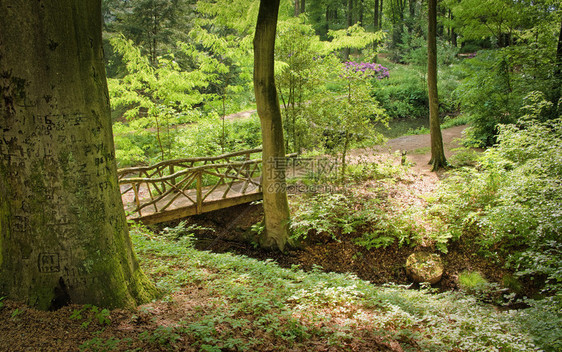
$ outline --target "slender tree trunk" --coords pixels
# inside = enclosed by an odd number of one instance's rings
[[[365,26],[364,21],[364,0],[360,0],[359,3],[359,18],[358,20],[361,26],[363,27]]]
[[[555,109],[558,109],[558,117],[562,112],[562,102],[559,101],[562,95],[562,23],[561,23],[556,54],[555,64],[554,79],[555,84],[554,89],[554,97],[553,102]]]
[[[0,141],[0,295],[22,300],[41,309],[55,309],[70,303],[89,303],[105,307],[130,307],[153,298],[156,291],[140,269],[130,240],[118,184],[108,96],[102,49],[101,24],[101,1],[90,0],[25,1],[0,0]]]
[[[562,76],[562,21],[560,24],[560,32],[558,32],[558,45],[556,48],[556,69],[555,74],[559,79],[561,74]]]
[[[261,0],[260,5],[254,41],[254,85],[257,109],[261,124],[263,144],[263,177],[262,184],[263,190],[265,221],[265,237],[262,242],[263,247],[276,248],[283,250],[289,238],[289,210],[286,192],[285,173],[286,162],[281,114],[274,78],[274,52],[277,20],[280,0]]]
[[[165,154],[164,149],[161,138],[161,131],[159,119],[157,112],[156,114],[155,112],[154,116],[156,124],[157,140],[159,148],[160,148],[162,162],[163,161],[165,160]]]
[[[355,0],[347,0],[347,1],[346,24],[348,28],[352,26],[353,24],[353,1]],[[348,61],[349,60],[350,52],[350,48],[345,48],[344,51],[344,61]]]
[[[353,14],[354,4],[354,0],[347,0],[347,6],[346,19],[346,23],[347,27],[349,27],[353,25]]]
[[[444,152],[438,110],[439,106],[437,84],[437,57],[436,34],[437,16],[436,18],[437,0],[429,0],[428,4],[428,86],[430,118],[431,151],[431,159],[429,163],[432,165],[432,171],[435,171],[446,166],[447,163]]]
[[[226,107],[226,87],[223,87],[222,109],[222,116],[221,123],[222,131],[221,146],[221,150],[223,154],[225,151],[226,138],[225,129]]]
[[[346,158],[349,146],[350,138],[350,136],[348,132],[346,132],[344,138],[344,144],[342,153],[342,157],[341,178],[341,183],[345,182],[346,170],[347,166],[347,162]]]
[[[374,30],[375,32],[379,30],[380,29],[379,22],[379,0],[375,0],[374,9]]]
[[[379,18],[379,29],[382,29],[382,23],[383,7],[383,0],[380,0],[379,5],[380,5]]]
[[[329,24],[331,19],[330,12],[331,14],[329,6],[326,6],[325,18],[326,18],[325,28],[325,32],[326,34],[328,33],[330,28]]]
[[[305,13],[306,11],[306,2],[305,0],[301,0],[300,9],[300,13]]]
[[[295,17],[299,16],[300,12],[301,14],[300,5],[300,0],[294,0],[294,15]]]
[[[157,62],[157,38],[156,40],[158,29],[158,22],[156,16],[155,12],[154,14],[155,9],[152,9],[153,13],[152,17],[153,23],[152,33],[151,50],[151,62],[154,67],[157,67],[158,63]]]
[[[449,8],[448,12],[450,21],[451,21],[450,30],[450,41],[453,47],[457,48],[457,35],[455,32],[453,21],[453,15],[451,10]]]

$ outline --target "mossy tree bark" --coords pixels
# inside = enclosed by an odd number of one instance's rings
[[[89,303],[104,307],[130,307],[153,298],[156,290],[139,268],[130,240],[116,176],[116,166],[101,37],[101,2],[97,0],[18,1],[0,0],[0,139],[0,294],[26,302],[41,309],[55,309],[69,303]]]
[[[276,30],[279,6],[279,0],[261,0],[254,39],[254,85],[258,114],[260,118],[263,143],[263,202],[265,217],[265,236],[261,245],[270,248],[277,248],[282,251],[287,243],[289,236],[289,210],[286,192],[285,173],[285,154],[283,130],[281,113],[274,78],[274,53]]]
[[[447,166],[447,162],[445,157],[439,118],[439,105],[437,83],[437,48],[436,43],[437,21],[437,0],[429,0],[428,5],[428,85],[430,121],[431,153],[431,158],[429,162],[432,166],[432,171],[436,171]]]

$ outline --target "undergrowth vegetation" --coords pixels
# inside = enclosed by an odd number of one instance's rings
[[[205,299],[192,299],[196,302],[178,320],[143,334],[141,338],[173,349],[181,340],[200,350],[210,351],[231,350],[258,350],[274,343],[288,350],[310,348],[318,341],[327,341],[333,348],[344,350],[374,339],[381,344],[399,341],[404,350],[417,350],[448,351],[458,347],[464,351],[498,351],[502,350],[525,351],[540,350],[533,342],[533,336],[525,331],[523,324],[538,318],[532,311],[499,311],[490,306],[478,302],[476,298],[457,292],[437,293],[427,288],[418,291],[399,286],[376,287],[350,274],[325,273],[319,270],[305,272],[297,267],[285,269],[270,261],[261,261],[231,254],[216,254],[193,249],[189,236],[172,239],[160,237],[144,228],[136,227],[132,229],[132,237],[145,271],[156,280],[157,285],[165,294],[164,299],[172,302],[180,297],[179,292],[196,288]]]
[[[559,208],[562,203],[562,120],[558,119],[548,123],[530,122],[518,126],[510,125],[501,126],[497,146],[486,151],[479,160],[479,168],[462,168],[452,173],[435,196],[432,211],[439,214],[448,225],[453,237],[457,238],[468,229],[475,228],[476,240],[486,255],[496,259],[505,259],[505,264],[514,271],[518,277],[545,283],[544,290],[560,293],[562,278],[560,274],[560,265],[562,258],[560,239],[562,224],[562,215]]]
[[[282,111],[286,150],[313,159],[330,155],[334,161],[333,174],[309,174],[302,179],[289,181],[289,187],[305,190],[290,196],[292,243],[302,247],[312,243],[349,241],[367,251],[395,247],[423,248],[445,254],[469,242],[471,253],[510,273],[497,283],[472,270],[458,274],[459,292],[436,293],[429,289],[415,291],[395,286],[377,288],[351,275],[278,268],[273,262],[197,251],[192,246],[194,228],[181,225],[156,234],[142,228],[133,228],[133,237],[146,269],[171,302],[187,287],[203,289],[206,301],[183,319],[144,334],[139,338],[171,349],[186,338],[193,348],[204,351],[255,350],[279,342],[288,349],[312,349],[315,341],[323,340],[336,349],[351,348],[374,336],[381,343],[399,340],[405,350],[522,351],[535,350],[560,351],[562,293],[562,247],[560,240],[562,225],[562,121],[560,117],[560,64],[554,50],[559,11],[556,4],[528,24],[529,28],[513,34],[513,41],[489,50],[495,40],[504,40],[501,34],[484,45],[478,45],[475,37],[463,42],[464,60],[457,55],[456,35],[451,31],[451,42],[439,37],[439,97],[442,128],[471,123],[464,144],[449,161],[453,167],[435,189],[406,204],[396,197],[414,183],[406,157],[397,155],[387,160],[356,161],[348,155],[352,149],[382,143],[382,135],[388,138],[429,133],[427,122],[428,108],[425,27],[411,18],[417,10],[415,1],[409,1],[411,14],[394,23],[392,32],[367,31],[360,24],[319,34],[312,18],[285,16],[280,22],[276,53],[276,81]],[[120,167],[154,163],[162,160],[198,156],[212,156],[262,146],[259,118],[225,119],[226,114],[252,108],[250,43],[252,22],[222,18],[228,11],[215,8],[218,3],[199,1],[196,9],[202,14],[175,52],[149,58],[130,40],[118,35],[109,40],[123,70],[108,82],[114,110],[116,155]],[[500,312],[481,302],[526,306],[521,310]],[[450,16],[444,26],[473,15]],[[467,146],[489,147],[480,156]],[[551,29],[540,31],[531,24],[536,20]],[[464,29],[464,35],[483,36],[477,31]],[[262,235],[264,227],[256,223],[253,231]],[[207,31],[216,15],[216,32]],[[445,5],[455,12],[461,9],[449,1]],[[526,8],[531,12],[541,8],[535,4]],[[430,151],[422,148],[412,152],[420,154]],[[478,6],[461,6],[474,11]],[[287,1],[284,10],[293,10]]]
[[[313,191],[303,193],[290,198],[293,216],[291,222],[292,240],[296,243],[315,241],[319,238],[329,238],[336,241],[340,241],[345,237],[353,237],[354,242],[369,249],[374,248],[387,247],[397,242],[400,246],[415,243],[423,236],[420,227],[413,218],[409,218],[400,208],[399,202],[393,201],[388,195],[392,191],[392,185],[400,175],[405,175],[408,166],[394,165],[393,160],[389,159],[385,162],[365,161],[350,165],[349,178],[348,182],[343,186],[338,176],[328,175],[303,188]],[[330,192],[315,192],[314,183],[317,187],[321,181],[323,191],[326,187]],[[309,235],[314,235],[309,240]]]
[[[499,125],[498,144],[481,154],[462,147],[454,161],[459,167],[451,169],[436,190],[423,196],[426,203],[409,205],[405,210],[403,204],[389,196],[395,189],[396,185],[408,181],[400,167],[378,163],[360,163],[353,166],[363,178],[352,179],[346,185],[335,183],[328,193],[309,192],[290,198],[293,209],[292,230],[297,244],[313,241],[340,241],[345,238],[352,238],[353,242],[368,249],[400,245],[432,247],[444,253],[458,243],[469,243],[475,254],[513,273],[504,277],[502,282],[489,282],[478,273],[465,273],[459,276],[459,285],[466,292],[486,301],[517,303],[530,307],[520,314],[521,320],[544,349],[554,351],[561,347],[559,340],[562,332],[557,325],[561,320],[562,292],[561,277],[562,249],[560,242],[562,219],[560,208],[562,201],[562,119],[544,122],[531,114],[517,125]],[[540,112],[541,101],[537,101],[539,107],[527,106],[528,111]],[[355,187],[353,181],[362,181]],[[541,318],[543,313],[548,320]]]

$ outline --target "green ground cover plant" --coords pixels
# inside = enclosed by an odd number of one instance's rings
[[[305,272],[297,267],[285,269],[270,261],[261,261],[231,254],[216,254],[195,250],[187,237],[176,241],[160,237],[144,228],[136,227],[132,229],[132,237],[145,269],[170,300],[174,299],[173,293],[192,287],[199,287],[211,295],[198,315],[191,314],[169,326],[144,334],[141,338],[172,348],[179,339],[189,338],[193,346],[201,350],[216,351],[228,349],[249,350],[260,349],[265,342],[277,341],[288,349],[306,348],[308,341],[323,339],[335,348],[345,350],[350,343],[369,336],[379,338],[383,341],[399,340],[405,350],[424,350],[447,351],[457,347],[464,351],[501,350],[528,351],[539,350],[521,324],[530,318],[527,311],[499,311],[467,295],[457,292],[437,293],[430,289],[414,290],[392,285],[377,287],[350,274],[325,273],[319,270]]]
[[[316,241],[323,241],[328,238],[334,241],[341,241],[346,238],[351,238],[354,243],[364,247],[368,250],[372,248],[385,248],[397,243],[400,246],[417,245],[423,240],[431,242],[438,238],[428,238],[425,230],[418,221],[419,211],[416,207],[405,210],[398,201],[394,200],[388,196],[399,179],[407,174],[409,165],[394,164],[392,157],[384,161],[363,160],[349,165],[348,182],[342,183],[338,175],[325,175],[321,178],[305,178],[301,180],[309,191],[294,196],[289,199],[292,212],[291,228],[293,233],[292,238],[295,243],[308,243]],[[394,158],[401,158],[397,153]]]

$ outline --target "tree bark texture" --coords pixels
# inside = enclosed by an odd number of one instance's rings
[[[354,24],[353,21],[353,13],[354,5],[353,0],[347,0],[347,1],[346,24],[348,28],[350,27]],[[350,56],[351,51],[350,48],[344,48],[343,56],[343,61],[348,61]]]
[[[379,15],[379,24],[378,28],[381,29],[382,29],[382,24],[383,8],[383,0],[380,0],[379,3],[380,8]]]
[[[261,0],[254,39],[254,87],[258,114],[260,118],[263,143],[263,202],[265,217],[265,236],[261,246],[283,250],[289,238],[289,210],[286,192],[285,173],[286,165],[282,119],[274,78],[274,50],[279,4],[280,0]]]
[[[375,32],[379,30],[380,29],[379,24],[379,0],[375,0],[374,7],[374,16],[373,14],[374,20],[374,30]]]
[[[104,307],[130,307],[153,298],[156,291],[140,269],[130,240],[116,176],[116,166],[101,37],[101,2],[97,0],[62,0],[42,1],[0,0],[0,132],[0,294],[26,302],[41,309],[55,309],[69,303],[89,303]]]
[[[560,99],[562,95],[562,21],[561,26],[559,34],[556,55],[555,60],[554,83],[555,81],[554,90],[554,96],[553,101],[554,107],[558,109],[558,116],[562,115],[562,103]]]
[[[365,26],[364,19],[364,0],[360,0],[358,4],[359,6],[359,16],[358,21],[363,28]]]
[[[429,0],[428,5],[428,79],[427,77],[428,85],[429,102],[430,118],[431,156],[430,162],[433,172],[446,166],[447,162],[445,157],[439,118],[439,105],[437,85],[437,47],[436,43],[437,11],[437,0]]]

